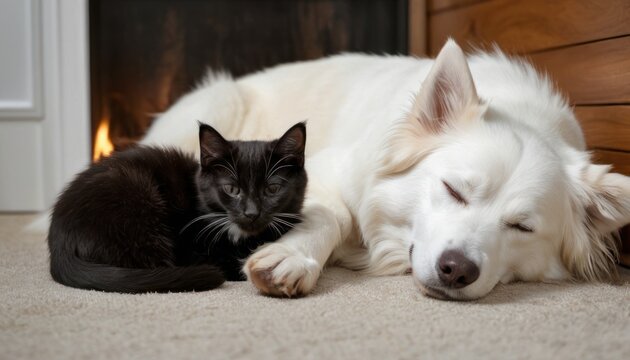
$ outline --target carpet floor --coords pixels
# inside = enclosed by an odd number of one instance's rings
[[[473,302],[444,302],[423,297],[414,287],[409,276],[375,278],[338,268],[326,269],[314,293],[301,299],[280,299],[261,296],[248,282],[230,282],[213,291],[196,293],[127,295],[72,289],[53,282],[48,272],[48,256],[44,236],[23,233],[22,228],[34,218],[29,215],[0,215],[0,359],[358,359],[416,359],[420,358],[469,359],[477,358],[488,359],[630,359],[630,271],[622,270],[622,284],[542,284],[518,283],[499,287],[484,299]]]

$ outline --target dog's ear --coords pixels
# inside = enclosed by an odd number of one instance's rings
[[[456,124],[456,122],[468,120],[472,117],[479,118],[466,113],[478,109],[480,103],[466,58],[462,50],[454,41],[449,39],[443,47],[437,57],[433,66],[415,98],[411,113],[408,115],[428,132],[433,133],[439,133]]]
[[[604,280],[616,277],[616,270],[618,231],[623,226],[630,223],[630,177],[615,173],[609,173],[610,166],[589,164],[574,172],[577,181],[573,181],[572,191],[573,215],[575,221],[570,222],[567,227],[562,249],[563,260],[568,269],[576,278],[586,280]]]
[[[392,127],[387,136],[386,141],[381,153],[379,168],[379,173],[385,175],[396,173],[404,171],[415,164],[436,145],[435,137],[448,130],[466,124],[473,123],[481,118],[485,109],[478,98],[473,80],[464,54],[460,47],[452,40],[448,40],[438,55],[431,69],[414,100],[411,110],[407,116]]]

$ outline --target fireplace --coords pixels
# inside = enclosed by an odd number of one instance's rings
[[[353,51],[374,53],[407,54],[407,26],[408,4],[406,0],[174,0],[89,0],[89,25],[91,100],[91,130],[95,159],[114,150],[123,149],[138,140],[150,125],[155,116],[166,109],[183,94],[191,90],[209,68],[226,70],[238,76],[280,63],[317,58],[335,53]]]

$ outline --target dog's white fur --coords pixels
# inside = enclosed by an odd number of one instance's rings
[[[541,77],[526,63],[506,57],[498,51],[466,57],[453,41],[448,42],[435,60],[393,56],[343,55],[318,60],[284,65],[235,80],[223,75],[212,77],[158,118],[143,141],[147,144],[173,145],[198,154],[197,119],[212,125],[228,138],[251,139],[276,138],[297,121],[308,119],[307,164],[309,183],[303,223],[275,243],[259,248],[245,263],[244,272],[263,293],[292,296],[311,292],[325,264],[331,262],[377,275],[402,274],[412,269],[415,282],[425,294],[443,298],[472,299],[487,295],[497,283],[516,280],[549,281],[568,279],[600,280],[615,276],[615,230],[630,221],[630,178],[608,172],[608,166],[591,165],[580,128],[569,106],[545,77]],[[481,269],[478,280],[458,290],[441,284],[436,269],[439,256],[447,249],[457,249]],[[445,182],[465,199],[466,205],[450,195]],[[518,231],[517,225],[534,232]],[[410,258],[410,244],[415,248]]]

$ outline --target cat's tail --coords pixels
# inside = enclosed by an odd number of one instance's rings
[[[74,255],[62,254],[51,254],[51,274],[54,280],[69,287],[124,293],[169,292],[202,291],[213,289],[221,285],[225,280],[221,271],[216,267],[209,265],[203,265],[183,267],[163,267],[151,269],[124,268],[87,262]]]

